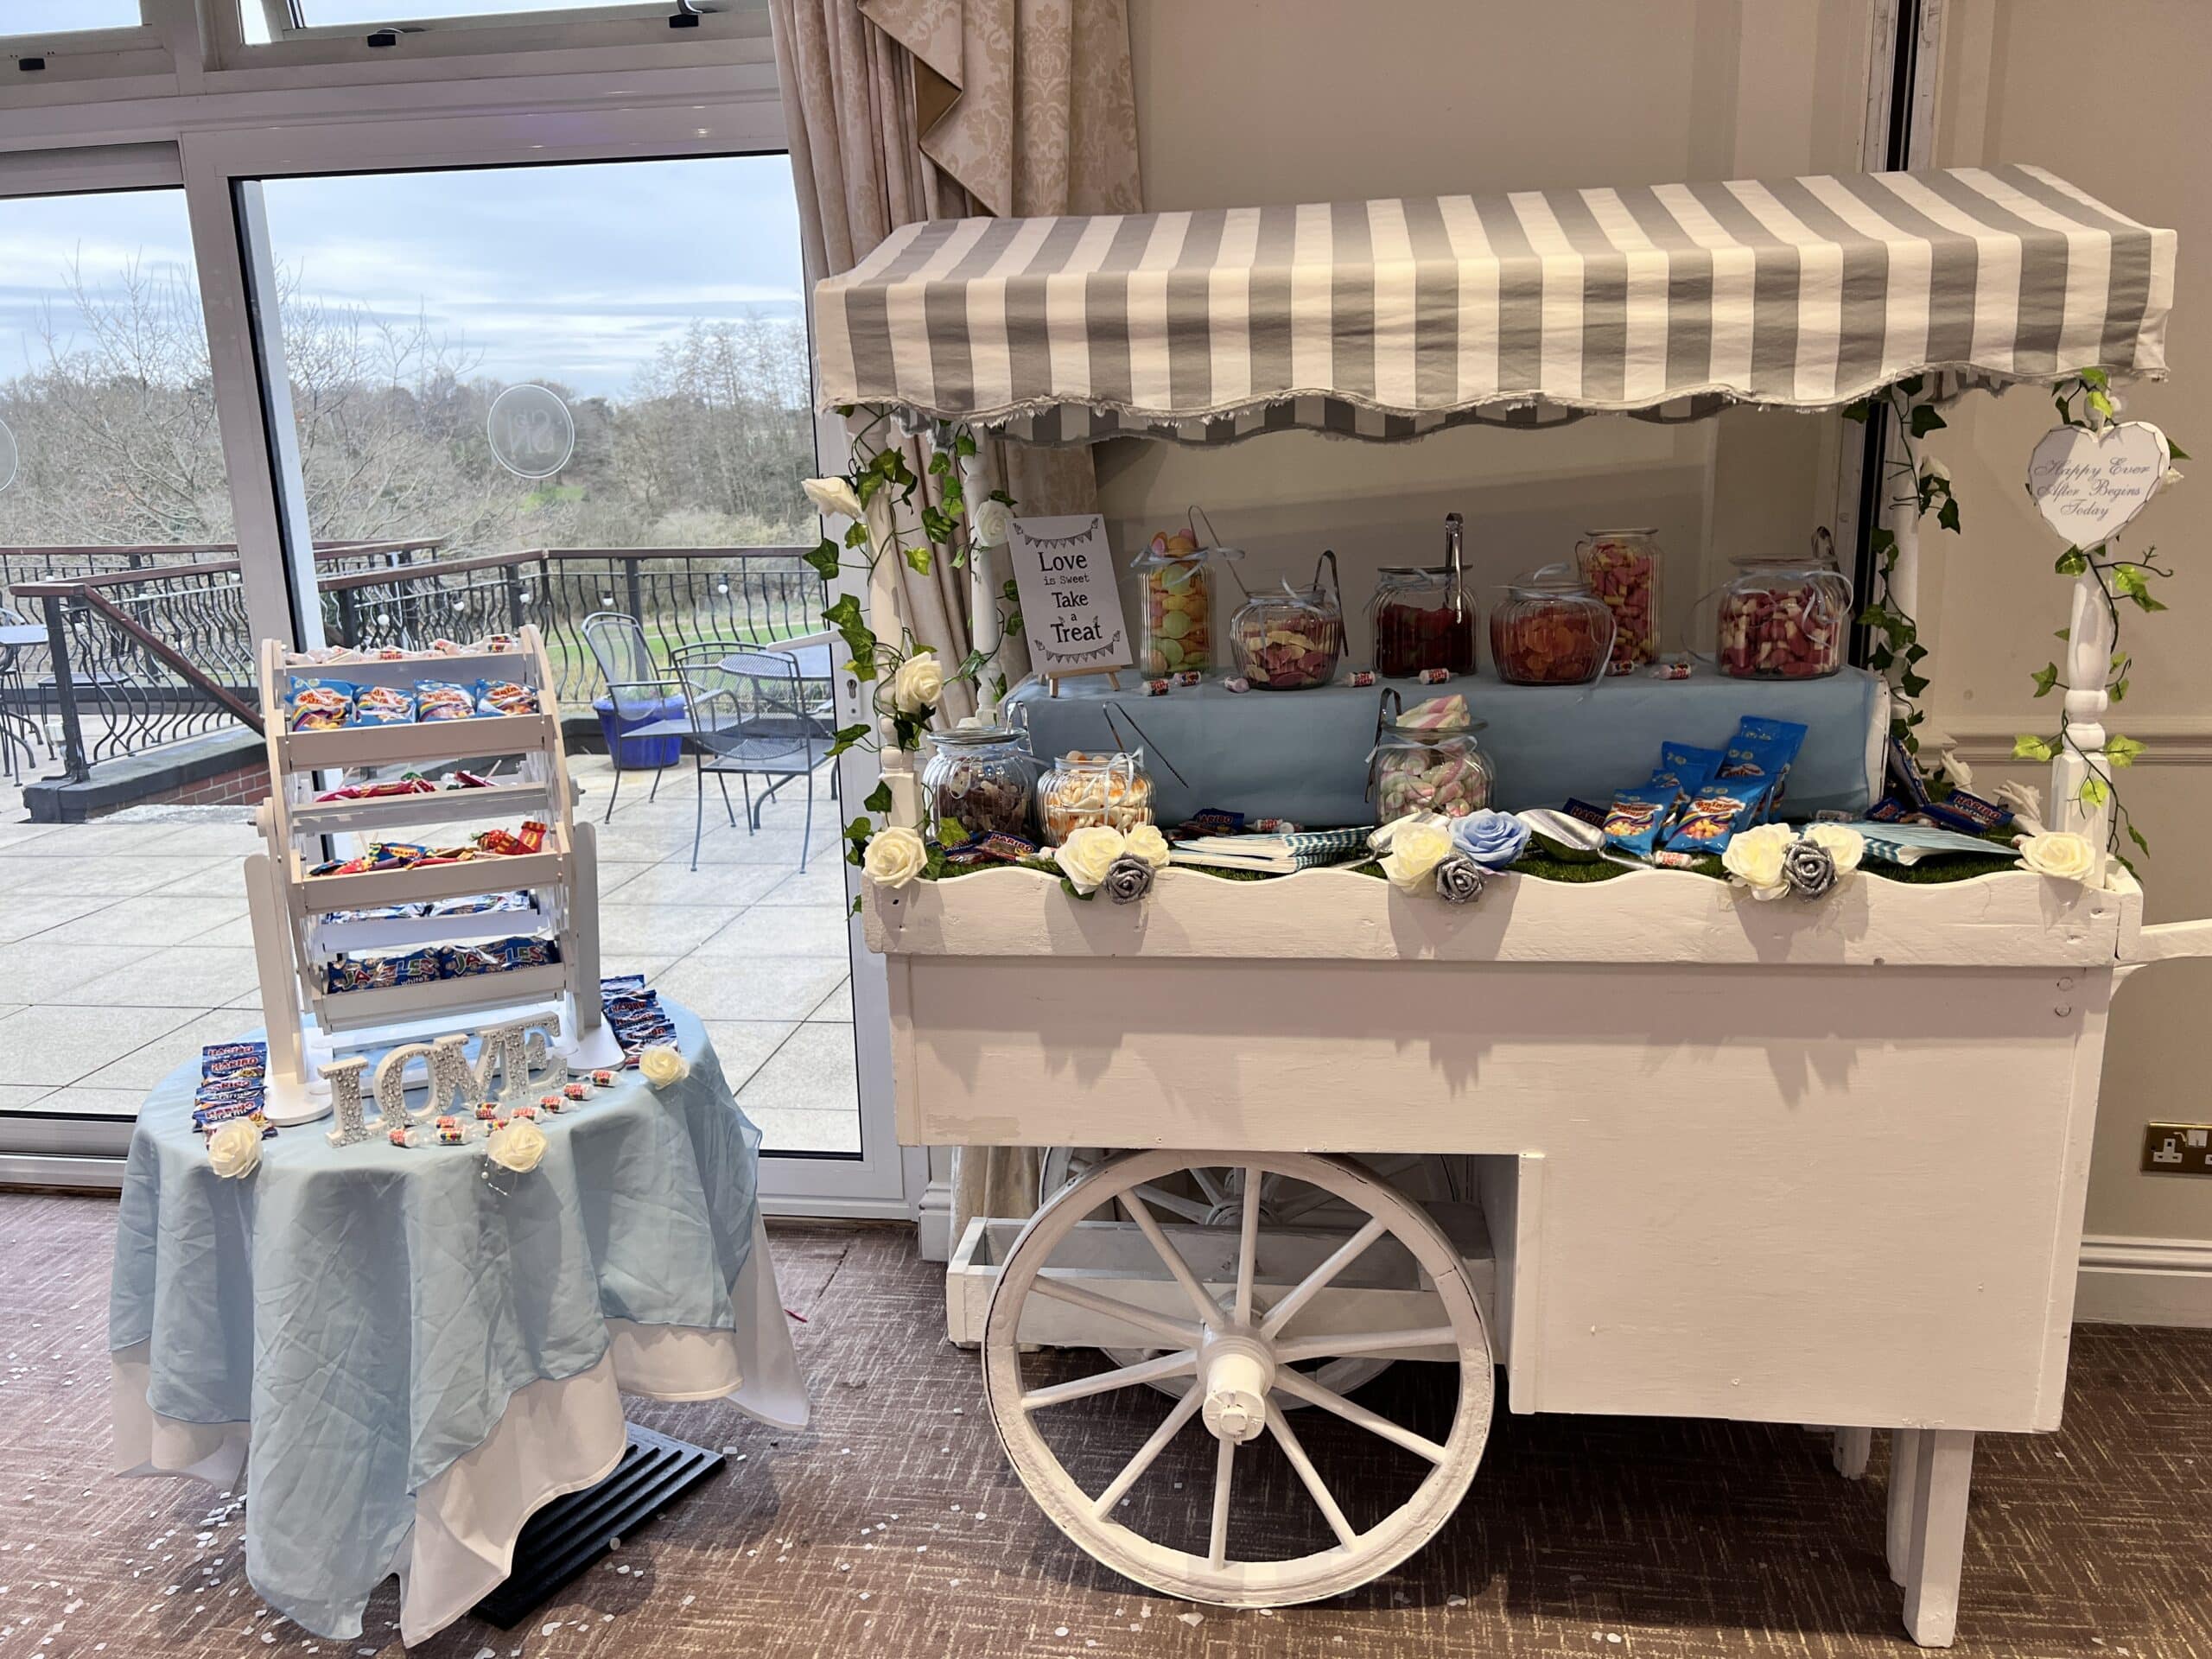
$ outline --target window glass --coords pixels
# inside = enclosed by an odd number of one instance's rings
[[[611,0],[424,0],[418,5],[408,5],[404,0],[293,0],[296,25],[311,28],[365,25],[500,16],[554,16],[582,10],[607,11]],[[248,43],[266,44],[271,40],[271,10],[265,0],[240,0]],[[288,20],[284,3],[273,8],[279,22]]]
[[[0,37],[46,35],[137,26],[143,21],[137,0],[7,0],[0,5]]]

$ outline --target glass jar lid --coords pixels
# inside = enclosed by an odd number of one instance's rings
[[[1586,530],[1583,532],[1586,538],[1593,540],[1634,537],[1649,538],[1656,537],[1658,527],[1653,526]]]
[[[1595,599],[1589,584],[1575,565],[1561,561],[1519,575],[1508,584],[1508,591],[1513,597],[1535,599],[1568,597]]]
[[[1026,742],[1027,734],[1003,721],[983,722],[976,721],[933,732],[927,734],[936,749],[982,747],[1013,742]]]

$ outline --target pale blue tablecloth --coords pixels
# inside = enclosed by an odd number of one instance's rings
[[[327,1119],[265,1139],[261,1166],[247,1179],[219,1179],[189,1120],[197,1061],[165,1078],[143,1106],[124,1173],[111,1300],[111,1349],[148,1344],[148,1404],[161,1415],[201,1424],[250,1424],[245,1560],[248,1580],[270,1605],[313,1632],[349,1639],[415,1518],[412,1492],[486,1440],[521,1386],[588,1371],[608,1350],[607,1319],[728,1331],[734,1325],[730,1292],[753,1248],[760,1132],[738,1109],[701,1026],[686,1011],[667,1004],[691,1069],[687,1079],[656,1092],[635,1072],[543,1125],[550,1146],[536,1171],[504,1176],[505,1196],[485,1180],[482,1147],[397,1148],[379,1139],[339,1150],[327,1142]]]
[[[1069,751],[1120,747],[1104,711],[1111,707],[1123,738],[1145,742],[1158,822],[1173,825],[1205,806],[1293,820],[1308,828],[1374,822],[1363,791],[1382,685],[1395,685],[1408,707],[1428,696],[1461,692],[1484,728],[1477,739],[1497,773],[1496,804],[1507,810],[1558,804],[1572,796],[1604,805],[1617,790],[1644,782],[1667,741],[1720,747],[1745,715],[1770,715],[1807,724],[1810,734],[1789,779],[1787,811],[1801,817],[1827,808],[1861,817],[1878,794],[1886,705],[1879,680],[1850,668],[1826,680],[1746,683],[1702,671],[1685,681],[1658,681],[1637,673],[1574,687],[1515,687],[1483,674],[1435,686],[1392,680],[1360,690],[1339,684],[1303,691],[1227,693],[1217,680],[1150,697],[1128,673],[1117,694],[1099,677],[1065,681],[1057,700],[1034,682],[1016,689],[1007,702],[1025,713],[1035,755],[1045,760]]]

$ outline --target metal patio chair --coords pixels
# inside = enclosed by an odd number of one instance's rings
[[[715,773],[733,828],[737,819],[727,792],[727,775],[737,773],[747,804],[747,835],[758,832],[761,810],[783,785],[803,776],[806,785],[806,810],[798,870],[804,874],[811,829],[815,769],[826,756],[832,738],[828,722],[806,696],[799,660],[789,652],[724,643],[687,647],[672,653],[671,664],[682,689],[698,783],[691,868],[696,871],[703,819],[705,777]],[[772,780],[756,802],[749,786],[753,775]]]
[[[599,667],[620,735],[609,743],[613,781],[602,823],[610,819],[618,798],[623,771],[613,744],[624,739],[688,738],[692,727],[684,714],[682,688],[672,672],[658,663],[639,620],[626,612],[600,611],[588,614],[581,624],[582,635]],[[667,766],[656,766],[648,798],[649,804],[657,798],[658,785]]]

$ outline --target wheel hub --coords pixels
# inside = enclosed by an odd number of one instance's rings
[[[1266,1401],[1274,1383],[1276,1364],[1271,1344],[1253,1332],[1229,1332],[1210,1337],[1198,1351],[1198,1379],[1204,1395],[1201,1414],[1205,1427],[1220,1440],[1243,1444],[1258,1437],[1266,1427]]]

